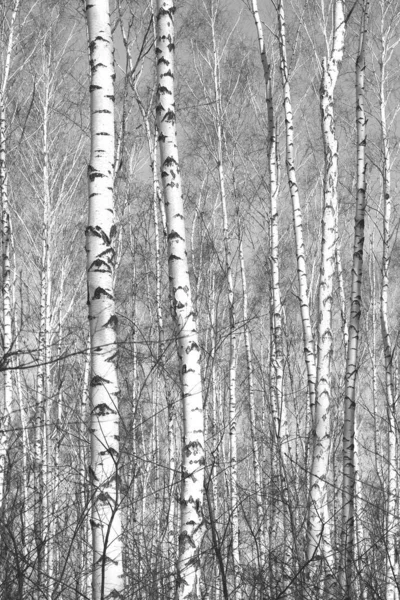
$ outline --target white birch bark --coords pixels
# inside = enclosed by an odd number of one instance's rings
[[[276,129],[272,91],[271,68],[267,58],[263,31],[258,9],[257,0],[252,0],[252,11],[257,31],[261,61],[263,69],[268,115],[268,146],[267,153],[270,189],[270,247],[271,281],[272,285],[271,298],[271,386],[273,418],[279,456],[279,467],[282,483],[282,496],[283,502],[282,511],[284,543],[283,573],[284,588],[288,580],[288,575],[291,561],[287,525],[289,520],[286,475],[287,477],[287,461],[289,453],[287,416],[283,395],[283,354],[282,331],[282,305],[280,287],[278,211],[279,181],[278,155]],[[279,18],[280,32],[281,67],[285,92],[285,113],[291,116],[290,93],[286,60],[285,27],[283,5],[281,5]],[[313,374],[312,359],[306,351],[305,355],[308,366],[309,396],[312,406]],[[303,334],[309,336],[311,332],[307,327],[306,309],[303,315]],[[292,146],[287,153],[287,159],[293,160]],[[295,171],[288,169],[289,181],[291,176],[295,180]],[[298,195],[294,194],[291,200],[298,204]],[[301,241],[301,221],[298,233]],[[312,337],[307,337],[308,341],[312,343]],[[292,133],[287,131],[290,137]],[[263,534],[261,538],[263,544]]]
[[[88,499],[87,471],[88,447],[87,439],[89,410],[90,404],[90,393],[89,389],[90,381],[90,335],[87,341],[87,348],[84,359],[84,365],[83,382],[79,406],[79,439],[78,452],[79,460],[78,483],[78,494],[79,517],[82,521],[82,525],[79,534],[78,543],[79,569],[76,586],[79,594],[88,595],[91,583],[89,576],[91,569],[91,561],[86,548],[91,547],[90,532],[90,517],[88,513],[89,502]]]
[[[321,259],[318,308],[317,386],[313,433],[313,453],[311,470],[307,557],[310,562],[309,574],[314,578],[317,593],[321,593],[324,585],[318,575],[318,558],[322,558],[331,566],[333,558],[329,530],[326,478],[328,474],[328,467],[330,440],[331,362],[333,347],[332,320],[333,283],[335,269],[337,206],[338,148],[335,134],[333,96],[343,55],[345,29],[344,6],[342,0],[337,0],[334,5],[333,22],[333,38],[330,59],[324,58],[322,62],[322,78],[320,92],[320,103],[325,157],[324,196],[322,227]]]
[[[4,61],[4,68],[1,74],[0,97],[0,185],[2,220],[2,293],[3,299],[2,306],[3,328],[3,396],[0,415],[0,509],[3,504],[6,466],[6,459],[10,433],[13,395],[12,384],[12,372],[8,367],[10,363],[10,354],[12,347],[12,320],[11,297],[11,235],[10,212],[9,206],[6,155],[7,119],[6,113],[7,99],[7,89],[12,57],[15,21],[19,10],[20,0],[15,0],[10,19],[8,37]]]
[[[350,315],[348,334],[348,349],[345,381],[344,423],[343,434],[343,497],[342,550],[344,554],[344,588],[346,597],[351,598],[353,592],[352,588],[355,539],[355,483],[357,475],[355,464],[355,428],[356,388],[359,363],[359,340],[362,299],[363,256],[366,200],[366,163],[365,159],[366,139],[366,121],[364,107],[364,89],[365,49],[368,20],[369,4],[368,0],[364,3],[359,46],[359,52],[356,63],[356,106],[357,142],[357,191],[354,234],[351,298]]]
[[[307,371],[309,401],[312,421],[314,416],[315,404],[316,371],[313,336],[310,315],[308,285],[303,234],[302,215],[298,185],[297,184],[296,169],[294,157],[294,133],[293,114],[286,46],[286,30],[283,0],[279,0],[277,5],[278,15],[280,58],[280,66],[284,95],[285,126],[286,140],[286,166],[293,211],[293,219],[295,239],[297,267],[303,336],[305,360]]]
[[[113,43],[110,24],[109,0],[87,0],[86,5],[90,55],[91,133],[91,151],[88,169],[89,197],[89,215],[86,238],[89,317],[91,340],[90,348],[91,358],[90,398],[91,408],[91,454],[92,514],[91,518],[93,554],[92,600],[105,600],[123,597],[123,577],[118,463],[119,457],[119,420],[118,405],[119,391],[116,366],[117,350],[114,287],[115,252],[113,245],[115,236],[113,188],[114,182],[114,78]]]
[[[216,10],[212,2],[210,16],[213,56],[213,77],[215,101],[217,144],[217,161],[222,212],[222,220],[225,264],[225,273],[228,289],[229,337],[229,441],[230,463],[229,467],[230,485],[230,503],[232,530],[232,550],[234,581],[233,597],[237,600],[241,600],[242,596],[241,581],[241,569],[239,545],[239,529],[237,475],[237,425],[236,402],[236,372],[237,354],[235,302],[232,269],[231,243],[228,219],[223,150],[223,116],[221,98],[219,65],[220,59],[218,54],[215,31]]]
[[[371,361],[371,387],[373,410],[373,427],[374,449],[374,456],[375,470],[381,486],[383,487],[382,466],[382,461],[379,459],[382,457],[380,433],[380,429],[378,423],[378,416],[377,371],[377,362],[376,358],[377,352],[376,340],[377,324],[377,310],[376,287],[375,258],[375,250],[374,231],[371,232],[369,244],[369,276],[371,288],[371,316],[372,342],[369,346],[369,353]]]
[[[363,510],[363,503],[362,482],[361,484],[358,444],[358,430],[357,426],[354,438],[355,444],[354,452],[355,470],[355,484],[354,489],[355,493],[354,504],[354,539],[355,555],[354,560],[357,567],[357,577],[355,581],[356,585],[355,593],[357,597],[363,600],[367,600],[368,592],[367,577],[365,573],[368,562],[368,545],[366,542],[366,529],[364,529],[364,519],[362,514]]]
[[[183,413],[182,476],[181,499],[181,527],[179,539],[179,555],[177,569],[177,596],[179,600],[200,598],[200,549],[203,536],[204,450],[204,436],[200,352],[196,319],[193,308],[187,258],[185,224],[180,169],[177,144],[175,102],[174,97],[174,24],[173,19],[175,8],[172,0],[157,0],[156,47],[158,86],[158,102],[156,110],[159,135],[161,177],[164,191],[168,238],[168,260],[170,287],[171,310],[175,325],[175,333],[181,374]]]
[[[51,205],[49,155],[49,138],[48,134],[49,124],[50,78],[50,52],[44,59],[44,76],[45,84],[43,108],[43,187],[44,209],[42,252],[41,310],[45,311],[41,318],[41,324],[44,328],[42,335],[43,346],[40,361],[39,370],[42,380],[42,407],[37,407],[43,412],[42,453],[42,462],[44,487],[43,492],[43,548],[44,570],[46,577],[45,585],[50,598],[52,595],[53,585],[52,566],[53,558],[51,530],[51,517],[52,485],[50,467],[51,454],[50,444],[51,389],[50,372],[51,348],[50,342],[51,328],[51,261],[50,256],[51,234]]]
[[[386,600],[396,600],[396,584],[394,576],[396,559],[396,550],[395,546],[396,534],[396,498],[397,494],[396,483],[396,402],[394,392],[393,367],[393,348],[389,329],[388,312],[389,270],[392,235],[390,229],[392,203],[391,194],[391,178],[390,147],[387,126],[386,66],[388,61],[387,50],[387,39],[385,31],[384,2],[381,2],[382,17],[381,24],[380,88],[379,93],[382,154],[382,182],[383,204],[383,241],[381,274],[382,272],[380,307],[381,329],[384,351],[386,406],[388,427],[387,440],[387,502],[386,535]]]
[[[50,346],[49,342],[50,328],[50,223],[51,201],[49,186],[48,137],[49,103],[50,90],[49,83],[48,56],[44,56],[43,77],[45,83],[43,101],[42,160],[43,202],[42,249],[40,269],[40,298],[37,383],[35,415],[34,475],[35,509],[34,525],[37,548],[37,594],[42,587],[49,591],[50,580],[47,576],[49,565],[49,518],[48,511],[49,507],[48,444],[49,391],[50,393],[49,368]]]
[[[346,301],[344,287],[343,271],[341,257],[341,252],[340,245],[338,237],[338,233],[336,233],[336,251],[335,256],[339,290],[340,304],[340,308],[342,324],[343,341],[344,349],[344,356],[347,361],[348,347],[348,326],[346,314]]]
[[[278,209],[279,181],[278,168],[276,127],[272,91],[271,69],[267,59],[263,31],[258,11],[257,0],[252,0],[252,10],[257,30],[261,60],[263,68],[268,114],[268,148],[267,152],[270,188],[270,256],[272,280],[272,301],[271,305],[272,315],[272,333],[274,340],[274,358],[273,362],[274,380],[273,392],[275,396],[276,416],[275,425],[276,433],[279,439],[287,438],[287,425],[283,400],[283,360],[282,337],[282,305],[280,289],[279,250]],[[283,27],[283,40],[285,40],[285,33],[284,16],[281,15],[281,35]],[[284,457],[288,453],[287,440],[281,448]],[[286,53],[285,42],[283,42],[282,53],[286,65]],[[290,102],[290,88],[288,88],[289,98]]]
[[[1,93],[0,100],[0,175],[2,218],[2,290],[3,300],[2,305],[3,327],[3,353],[4,357],[3,392],[0,420],[0,506],[3,506],[6,468],[6,459],[11,422],[12,404],[12,381],[8,355],[12,346],[11,296],[10,292],[11,276],[10,253],[10,219],[7,184],[6,153],[6,116],[4,102],[4,93]]]

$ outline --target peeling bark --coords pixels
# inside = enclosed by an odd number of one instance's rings
[[[285,125],[286,139],[286,164],[289,187],[292,203],[294,232],[295,237],[297,268],[304,348],[304,354],[307,372],[308,390],[311,420],[314,418],[315,406],[316,371],[314,345],[310,314],[308,284],[303,233],[302,214],[299,191],[297,183],[296,168],[294,154],[294,133],[293,114],[286,46],[286,29],[283,0],[279,0],[277,6],[278,18],[280,57],[280,66],[284,96]]]
[[[331,366],[333,347],[332,321],[333,289],[336,255],[338,159],[338,145],[335,132],[333,101],[334,92],[343,55],[345,30],[344,3],[340,0],[335,0],[333,17],[333,37],[330,57],[322,59],[322,75],[320,91],[320,103],[325,162],[324,185],[324,197],[322,221],[321,258],[318,304],[317,384],[315,412],[313,427],[313,454],[311,467],[307,557],[310,562],[309,571],[317,596],[323,593],[324,581],[318,568],[319,559],[329,575],[333,564],[333,556],[330,535],[330,522],[326,483],[328,472],[330,441]]]
[[[114,78],[113,42],[110,25],[109,0],[86,0],[86,12],[88,28],[91,72],[91,150],[88,170],[89,190],[89,216],[86,234],[87,267],[91,367],[90,385],[91,423],[91,475],[92,497],[91,521],[93,550],[93,561],[92,588],[93,600],[104,600],[122,598],[124,581],[123,576],[118,464],[119,460],[119,415],[118,411],[119,391],[116,366],[117,354],[116,326],[109,326],[112,321],[116,323],[114,292],[114,279],[115,259],[114,240],[115,236],[113,186],[114,182]]]
[[[181,509],[181,526],[179,540],[179,555],[177,567],[177,599],[182,600],[200,598],[200,549],[204,531],[203,505],[204,483],[204,436],[202,390],[200,366],[200,351],[196,322],[191,295],[191,288],[188,270],[182,188],[177,143],[174,92],[174,16],[175,8],[172,0],[157,0],[156,45],[158,88],[157,125],[158,124],[162,182],[164,191],[168,239],[168,267],[170,282],[171,310],[175,325],[175,333],[181,373],[183,420]]]

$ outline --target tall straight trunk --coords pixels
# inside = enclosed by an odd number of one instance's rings
[[[50,447],[51,443],[50,433],[51,405],[51,391],[50,370],[51,348],[50,342],[51,332],[51,260],[50,255],[51,233],[51,205],[48,131],[49,127],[49,112],[50,90],[49,72],[50,68],[50,54],[44,57],[45,85],[45,91],[43,107],[43,183],[44,207],[42,268],[41,309],[45,311],[41,318],[41,325],[45,326],[42,332],[44,347],[41,362],[39,369],[42,377],[43,399],[42,408],[43,418],[42,449],[42,462],[44,487],[43,494],[43,537],[44,541],[43,552],[46,580],[45,584],[48,596],[52,597],[53,583],[52,565],[53,559],[53,541],[50,530],[51,522],[52,482],[50,470],[50,462],[52,455]]]
[[[322,59],[322,78],[320,92],[320,103],[325,162],[323,201],[321,258],[318,305],[317,389],[313,431],[313,453],[311,469],[307,557],[310,562],[309,573],[314,578],[317,594],[323,590],[323,583],[318,566],[318,556],[331,567],[333,558],[329,529],[328,503],[326,481],[328,470],[330,442],[331,363],[333,347],[332,320],[333,296],[333,284],[335,268],[337,218],[338,145],[335,135],[333,96],[343,55],[345,30],[344,6],[342,0],[335,0],[333,17],[333,37],[330,57]]]
[[[393,347],[389,330],[388,311],[389,269],[392,235],[390,230],[391,210],[392,206],[391,195],[391,180],[390,147],[387,127],[386,66],[388,61],[387,48],[387,37],[385,33],[384,2],[382,0],[380,73],[380,89],[379,93],[381,130],[382,158],[383,223],[382,272],[380,311],[381,328],[384,351],[385,381],[387,419],[388,426],[387,441],[387,505],[386,528],[386,600],[395,600],[397,588],[394,576],[396,560],[396,551],[395,544],[397,527],[396,518],[396,498],[397,494],[396,483],[396,404],[394,390],[393,363]]]
[[[255,410],[254,377],[254,369],[252,357],[252,353],[251,336],[249,326],[248,303],[248,296],[244,257],[241,233],[239,230],[239,256],[243,295],[243,315],[245,346],[247,367],[250,432],[253,463],[257,517],[257,528],[259,532],[259,568],[260,590],[260,598],[263,598],[265,591],[265,584],[263,572],[266,566],[266,535],[264,523],[264,511],[261,480],[261,472],[259,450],[259,443],[257,437],[256,415]]]
[[[302,213],[301,209],[299,191],[297,183],[294,149],[294,133],[293,114],[286,46],[286,30],[283,0],[279,0],[277,5],[280,55],[280,66],[284,96],[285,125],[286,141],[286,160],[287,174],[292,204],[298,278],[299,290],[305,361],[307,370],[308,390],[311,417],[313,421],[315,409],[316,367],[309,303],[308,283],[305,256],[305,248],[303,234]]]
[[[167,565],[168,579],[168,593],[172,598],[175,589],[174,566],[176,561],[175,526],[175,514],[176,510],[175,489],[176,458],[175,423],[175,413],[174,400],[170,391],[167,394],[168,418],[168,486],[167,531],[167,553],[168,561]]]
[[[359,46],[359,52],[356,63],[356,112],[357,134],[357,196],[355,218],[350,316],[348,332],[348,346],[344,410],[343,449],[343,497],[342,550],[344,554],[344,587],[346,597],[350,599],[353,593],[352,588],[355,540],[355,480],[357,475],[355,464],[355,426],[356,388],[359,358],[359,340],[362,298],[362,286],[366,193],[366,163],[365,159],[366,137],[366,123],[364,107],[364,90],[365,48],[368,19],[369,4],[368,0],[364,3]]]
[[[277,142],[272,89],[271,68],[267,58],[262,26],[258,11],[257,0],[252,0],[252,10],[257,30],[261,60],[263,68],[268,116],[268,141],[267,154],[270,189],[270,255],[272,279],[272,296],[273,330],[275,353],[275,368],[276,388],[275,392],[278,406],[282,404],[283,355],[282,348],[282,306],[280,290],[279,259],[278,203],[279,186],[277,152]],[[286,51],[285,46],[282,50],[286,59]],[[284,26],[284,20],[281,24],[281,31]],[[282,38],[285,39],[285,33]]]
[[[174,91],[174,24],[173,19],[175,8],[172,0],[157,0],[156,47],[158,86],[157,121],[158,125],[162,180],[166,210],[168,241],[168,267],[170,283],[171,308],[175,326],[175,334],[180,367],[183,411],[182,475],[181,498],[181,527],[179,539],[179,555],[177,569],[177,596],[179,600],[200,598],[200,552],[204,529],[203,505],[204,483],[204,434],[200,351],[195,314],[193,308],[187,258],[185,224],[180,169],[177,142]]]
[[[110,24],[110,10],[108,0],[87,0],[86,5],[90,55],[91,133],[91,151],[88,169],[89,199],[89,215],[86,236],[88,295],[90,332],[91,373],[90,384],[91,424],[91,454],[92,516],[91,521],[93,549],[92,600],[104,600],[123,597],[123,577],[119,483],[119,420],[118,401],[120,393],[117,376],[117,341],[116,337],[117,319],[115,312],[114,287],[115,253],[113,242],[115,237],[113,186],[114,187],[114,82],[115,77],[113,54],[114,50]]]
[[[211,346],[210,358],[211,364],[211,409],[210,438],[212,442],[212,449],[210,453],[212,457],[211,469],[208,477],[206,491],[209,510],[211,532],[216,562],[214,566],[215,578],[215,587],[214,600],[219,600],[222,588],[223,599],[228,600],[229,595],[226,568],[224,562],[222,550],[222,543],[218,525],[220,518],[221,491],[219,477],[221,467],[220,448],[223,443],[220,413],[221,405],[221,389],[217,357],[217,337],[216,333],[218,309],[215,291],[215,274],[212,272],[210,286],[210,306]]]
[[[157,593],[160,594],[161,576],[158,574],[163,572],[163,565],[158,565],[160,554],[159,550],[160,548],[160,491],[161,487],[160,466],[159,425],[158,421],[159,417],[160,405],[161,377],[165,371],[164,362],[165,345],[164,342],[164,328],[161,298],[161,254],[159,234],[158,201],[160,194],[157,170],[157,149],[156,138],[152,146],[153,153],[151,162],[153,174],[153,200],[152,204],[154,224],[155,240],[155,265],[156,287],[156,301],[157,329],[158,337],[157,348],[155,353],[156,359],[155,371],[156,381],[154,421],[154,432],[155,450],[154,454],[155,476],[155,492],[156,528],[154,557],[155,563],[154,571],[157,581]]]
[[[6,161],[7,153],[6,143],[7,135],[7,117],[6,113],[7,101],[7,87],[11,64],[15,23],[21,0],[15,0],[9,24],[9,32],[0,89],[0,182],[2,234],[2,306],[3,328],[3,396],[0,408],[0,510],[3,504],[4,496],[6,465],[6,459],[10,433],[13,395],[12,390],[12,372],[9,368],[11,358],[9,354],[12,348],[12,320],[11,297],[11,232],[10,213],[8,196],[7,167]]]
[[[137,81],[130,48],[127,36],[124,28],[121,10],[121,6],[119,3],[120,21],[120,26],[123,40],[126,52],[127,61],[130,71],[130,84],[144,122],[147,142],[150,160],[150,165],[153,177],[153,198],[155,193],[156,195],[161,215],[163,234],[167,236],[166,215],[162,195],[160,188],[156,161],[157,157],[157,130],[155,136],[152,136],[149,116],[151,112],[154,89],[152,90],[151,99],[146,110],[137,89]],[[153,0],[151,0],[150,7],[153,19],[153,29],[154,37],[156,37],[156,30],[153,4]]]
[[[237,471],[237,425],[236,402],[236,374],[237,352],[235,302],[232,269],[231,241],[229,230],[224,166],[223,143],[223,116],[220,85],[220,73],[219,69],[220,59],[218,53],[215,30],[216,10],[212,1],[210,15],[213,56],[213,79],[215,99],[217,146],[217,161],[221,202],[225,266],[225,273],[228,289],[229,337],[229,446],[230,505],[232,530],[232,550],[234,581],[233,599],[240,600],[242,596],[241,583],[241,570],[239,546],[239,529]]]
[[[258,37],[260,56],[263,70],[268,117],[268,141],[267,154],[270,190],[270,253],[272,290],[271,307],[272,315],[271,324],[273,343],[273,354],[274,360],[271,366],[273,370],[271,392],[276,398],[272,405],[276,408],[275,415],[282,414],[283,402],[283,367],[282,344],[282,306],[280,294],[279,255],[278,210],[277,204],[279,189],[276,128],[272,90],[271,68],[267,58],[263,31],[258,9],[257,0],[252,0],[252,11]],[[259,520],[263,520],[261,496],[261,479],[259,473],[259,459],[257,445],[253,448],[256,485],[256,494]],[[254,407],[250,406],[251,426],[255,428]],[[264,542],[263,528],[261,529],[261,546]],[[261,555],[263,565],[265,551]],[[278,417],[274,424],[278,425]],[[248,317],[244,316],[245,324]],[[257,447],[257,456],[255,452]]]
[[[366,571],[368,551],[367,550],[368,546],[366,542],[366,531],[364,528],[364,520],[362,515],[363,507],[363,502],[362,485],[360,475],[358,444],[358,429],[356,425],[355,437],[354,435],[355,445],[354,457],[355,463],[355,469],[356,477],[354,489],[355,494],[354,503],[354,544],[355,552],[354,561],[357,571],[357,577],[355,580],[355,597],[366,600],[368,596],[367,592],[368,588],[366,576],[364,574]]]
[[[348,350],[348,326],[346,314],[346,301],[344,288],[343,271],[341,257],[341,253],[340,244],[338,238],[338,234],[336,231],[336,247],[335,258],[337,274],[339,290],[340,304],[340,308],[342,324],[343,341],[344,349],[344,354],[345,360],[347,360]]]
[[[0,177],[2,221],[2,293],[3,343],[4,369],[3,378],[3,396],[0,409],[0,509],[3,505],[5,490],[5,480],[7,465],[6,460],[10,434],[12,407],[12,372],[9,368],[9,355],[12,345],[11,286],[10,241],[11,234],[10,229],[10,216],[8,199],[6,157],[6,116],[4,102],[4,94],[0,94]]]
[[[283,392],[283,351],[282,328],[282,306],[280,285],[278,212],[279,180],[279,170],[276,128],[272,90],[271,68],[267,58],[263,31],[256,0],[252,0],[252,10],[258,36],[260,55],[263,69],[268,115],[268,146],[267,150],[270,192],[270,234],[271,292],[271,387],[273,419],[279,457],[279,470],[281,481],[283,508],[281,512],[283,521],[282,526],[284,539],[283,584],[285,589],[290,578],[289,573],[291,560],[288,539],[289,510],[287,488],[287,463],[289,455],[288,428]],[[300,290],[303,290],[308,302],[307,281],[304,258],[301,248],[303,248],[301,215],[293,156],[293,130],[288,126],[286,133],[288,175],[292,198],[295,220],[296,248],[298,264],[305,270],[299,278]],[[311,408],[314,403],[315,368],[313,354],[313,345],[308,304],[302,310],[303,333],[305,345],[305,354],[308,376],[308,389]],[[278,6],[278,15],[280,38],[281,68],[285,97],[285,106],[286,124],[292,117],[289,80],[286,55],[286,38],[283,3]]]
[[[49,392],[48,363],[50,348],[49,339],[50,317],[50,255],[49,251],[50,237],[50,221],[51,201],[49,187],[48,142],[48,127],[49,87],[47,63],[44,68],[45,72],[45,86],[43,108],[43,213],[42,238],[42,252],[40,270],[40,298],[38,354],[37,387],[35,414],[34,478],[35,502],[35,526],[37,549],[37,586],[39,591],[43,586],[46,590],[50,582],[47,578],[48,564],[48,527],[49,523],[48,512],[49,505],[48,470],[48,442]]]
[[[81,526],[78,536],[78,566],[76,586],[78,595],[88,595],[90,582],[88,580],[88,575],[90,567],[90,557],[88,561],[88,555],[87,548],[90,547],[89,531],[89,527],[87,477],[87,436],[88,426],[89,404],[90,364],[90,336],[87,342],[87,349],[84,356],[84,367],[82,391],[81,392],[79,410],[79,438],[78,451],[79,461],[77,502],[79,509],[78,518],[81,522]]]

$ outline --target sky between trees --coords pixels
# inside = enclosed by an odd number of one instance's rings
[[[62,600],[127,598],[228,599],[398,598],[399,481],[398,248],[400,12],[395,0],[309,0],[172,2],[5,0],[0,9],[0,180],[2,203],[2,371],[0,427],[0,600]]]

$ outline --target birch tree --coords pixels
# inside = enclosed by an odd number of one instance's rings
[[[123,597],[123,583],[119,478],[118,470],[119,452],[119,414],[118,407],[119,391],[116,366],[117,354],[116,336],[117,318],[115,313],[114,280],[115,254],[114,243],[116,231],[113,195],[114,179],[114,82],[115,78],[113,54],[114,50],[110,22],[110,12],[108,0],[87,0],[86,5],[90,58],[90,77],[91,149],[88,170],[89,194],[89,213],[86,238],[88,295],[90,334],[91,373],[90,380],[91,426],[91,464],[89,468],[92,488],[92,517],[93,569],[92,592],[94,600],[104,600]]]
[[[295,158],[293,110],[292,106],[290,82],[286,43],[286,26],[283,0],[279,0],[277,5],[278,19],[278,33],[280,53],[280,67],[284,96],[286,151],[286,167],[290,193],[292,204],[297,266],[298,283],[304,347],[304,354],[307,371],[308,390],[311,418],[313,420],[315,409],[316,368],[315,361],[314,344],[310,314],[308,282],[305,254],[305,247],[303,233],[302,211],[300,203],[300,196],[297,181]]]
[[[228,289],[229,337],[229,442],[230,464],[230,505],[232,529],[232,550],[234,581],[233,597],[237,600],[241,600],[242,595],[241,584],[241,567],[239,541],[239,518],[238,509],[239,505],[237,476],[237,417],[236,394],[237,351],[236,328],[236,314],[232,267],[231,237],[229,227],[226,186],[225,180],[223,132],[223,110],[221,98],[221,82],[220,67],[221,57],[218,50],[215,27],[218,12],[218,8],[211,2],[209,18],[211,27],[212,55],[211,65],[213,77],[215,104],[215,123],[217,139],[217,146],[216,155],[218,171],[219,189],[222,211],[223,242],[224,246],[225,272]]]
[[[285,548],[283,561],[284,565],[285,586],[290,562],[286,527],[287,507],[287,495],[286,470],[289,450],[288,443],[288,426],[286,416],[286,408],[283,396],[283,351],[282,328],[282,307],[280,283],[278,209],[279,186],[278,145],[272,83],[271,66],[268,61],[265,44],[263,31],[256,0],[252,0],[252,10],[257,32],[260,54],[264,77],[265,93],[268,115],[268,137],[267,158],[268,164],[270,208],[270,254],[271,276],[271,354],[270,358],[271,370],[271,388],[273,421],[278,453],[279,469],[281,476],[282,495],[285,505],[282,509]],[[290,91],[286,58],[285,25],[282,4],[279,15],[281,63],[282,74],[286,96],[285,101],[285,110],[286,118],[291,115],[290,98]],[[287,159],[291,166],[288,170],[288,175],[295,179],[295,175],[291,145],[292,141],[287,139]],[[296,216],[297,223],[300,227],[299,233],[301,239],[301,214]],[[303,333],[311,334],[303,318]],[[292,198],[296,204],[299,198],[295,194]],[[312,371],[312,358],[308,368]],[[287,135],[291,135],[291,131],[286,131]],[[312,383],[309,393],[313,388]]]
[[[346,597],[352,598],[353,563],[354,559],[355,509],[355,482],[357,475],[355,457],[355,420],[357,375],[359,366],[359,345],[362,291],[364,236],[365,222],[366,192],[366,162],[365,158],[366,144],[366,120],[364,106],[364,89],[365,51],[369,9],[369,2],[365,1],[363,7],[358,56],[356,62],[356,113],[357,135],[357,191],[354,234],[351,298],[350,313],[348,332],[348,348],[346,370],[343,441],[343,524],[342,524],[344,568],[345,577],[344,586]]]
[[[325,161],[323,199],[321,259],[318,301],[317,385],[315,411],[313,427],[313,453],[311,469],[307,557],[310,562],[310,575],[315,581],[316,587],[320,594],[323,587],[321,580],[316,581],[318,557],[331,566],[333,557],[331,546],[326,480],[328,471],[330,440],[331,364],[333,345],[332,320],[333,294],[333,283],[335,268],[337,204],[338,156],[338,144],[335,133],[335,121],[333,105],[334,92],[343,56],[345,29],[344,4],[341,0],[337,0],[334,5],[332,43],[329,56],[322,59],[322,75],[320,91],[320,104]]]
[[[9,24],[8,39],[1,57],[2,61],[0,95],[0,184],[2,219],[2,291],[3,303],[2,307],[3,319],[3,338],[4,372],[3,397],[0,418],[0,508],[4,499],[4,481],[6,469],[6,456],[8,445],[8,440],[10,433],[13,395],[11,370],[9,369],[10,355],[12,348],[12,319],[11,296],[11,233],[10,212],[8,195],[7,166],[6,162],[7,152],[6,142],[7,138],[7,88],[9,80],[13,48],[15,23],[21,0],[15,0],[12,10]]]
[[[383,201],[383,220],[380,313],[381,330],[384,352],[384,366],[387,424],[388,422],[387,445],[388,452],[387,461],[387,512],[385,536],[386,540],[386,574],[385,588],[387,600],[394,600],[398,595],[395,575],[397,558],[396,553],[396,507],[397,503],[396,462],[396,402],[394,384],[393,345],[390,332],[388,310],[389,280],[389,267],[393,241],[391,227],[392,200],[391,193],[391,152],[387,119],[388,104],[387,81],[388,76],[387,71],[388,64],[399,41],[391,41],[392,26],[398,21],[398,17],[393,19],[390,26],[385,19],[392,17],[391,9],[391,3],[386,4],[383,0],[380,3],[380,47],[379,100],[380,116],[381,150],[382,193]]]
[[[177,143],[174,89],[174,19],[175,7],[172,0],[157,0],[156,52],[158,87],[157,124],[159,133],[160,165],[166,212],[168,248],[168,269],[170,281],[170,296],[171,310],[175,325],[175,335],[181,376],[183,415],[181,512],[181,527],[179,539],[179,555],[177,569],[177,598],[181,600],[200,598],[200,551],[203,534],[204,442],[202,387],[200,368],[200,351],[195,314],[193,308],[187,258],[185,226],[181,178]]]

